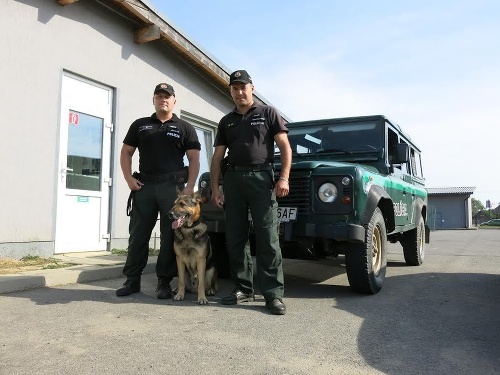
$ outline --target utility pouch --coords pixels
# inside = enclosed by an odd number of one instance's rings
[[[229,165],[229,162],[227,156],[221,160],[220,165],[221,176],[223,179],[224,175],[228,169]]]
[[[134,199],[135,195],[135,190],[131,190],[128,198],[126,210],[126,215],[129,216],[132,209]],[[140,173],[136,172],[133,172],[132,177],[140,181]]]

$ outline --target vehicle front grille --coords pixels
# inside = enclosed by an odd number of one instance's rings
[[[306,215],[309,213],[310,191],[310,175],[308,174],[306,175],[291,175],[289,179],[290,191],[288,196],[281,198],[277,199],[279,206],[284,207],[297,207],[299,215]]]

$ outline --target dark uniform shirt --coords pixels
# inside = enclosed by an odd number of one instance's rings
[[[254,103],[250,110],[243,115],[237,112],[236,108],[220,120],[214,146],[226,146],[228,149],[228,160],[229,164],[242,165],[272,163],[274,160],[274,136],[280,132],[288,132],[288,129],[276,109],[270,106],[258,104]]]
[[[139,149],[139,171],[143,173],[152,174],[162,174],[181,170],[184,166],[184,156],[186,151],[192,149],[201,150],[201,146],[195,129],[190,123],[180,119],[174,114],[171,119],[163,123],[157,118],[156,112],[150,117],[141,118],[134,121],[131,125],[124,139],[123,143]]]

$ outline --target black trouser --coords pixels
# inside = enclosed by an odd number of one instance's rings
[[[282,256],[279,241],[277,207],[278,207],[274,190],[274,178],[272,170],[254,171],[246,171],[228,170],[224,176],[224,196],[227,245],[235,286],[245,292],[253,292],[253,276],[252,261],[248,239],[249,230],[248,207],[250,210],[255,231],[257,279],[260,290],[266,301],[276,298],[281,299],[284,293],[284,282],[282,266]]]
[[[132,210],[130,214],[129,233],[129,242],[127,259],[123,269],[123,274],[129,278],[140,278],[144,268],[147,264],[149,252],[149,243],[152,231],[157,221],[158,211],[160,214],[160,249],[156,265],[156,273],[158,277],[165,278],[170,281],[177,275],[177,270],[175,256],[173,249],[173,230],[171,224],[171,220],[168,216],[168,212],[172,207],[177,196],[176,189],[176,185],[170,182],[153,183],[149,182],[145,182],[141,189],[135,192],[133,201]]]

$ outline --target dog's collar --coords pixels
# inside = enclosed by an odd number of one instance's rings
[[[190,225],[189,228],[195,227],[196,226],[200,224],[201,223],[201,219],[199,219],[197,220]]]

